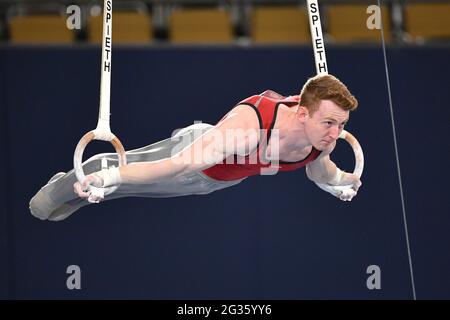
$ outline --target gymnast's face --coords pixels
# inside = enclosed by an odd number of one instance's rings
[[[344,110],[332,101],[330,100],[321,100],[318,109],[312,114],[307,111],[304,107],[306,113],[303,119],[305,134],[310,143],[318,150],[323,150],[331,146],[338,138],[349,118],[349,111]]]

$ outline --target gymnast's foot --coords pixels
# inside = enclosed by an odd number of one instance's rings
[[[59,172],[52,177],[45,186],[41,188],[37,194],[32,198],[29,205],[32,215],[42,220],[59,221],[65,219],[77,210],[83,206],[89,204],[82,200],[84,199],[77,198],[66,203],[61,204],[56,202],[51,198],[50,193],[51,188],[48,187],[66,174],[65,172]]]

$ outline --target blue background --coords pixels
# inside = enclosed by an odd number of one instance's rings
[[[237,186],[207,195],[165,199],[125,198],[83,208],[63,222],[41,221],[30,215],[28,201],[55,172],[71,170],[74,147],[84,133],[95,128],[98,112],[100,73],[100,48],[93,46],[67,47],[5,47],[0,47],[0,209],[1,243],[0,298],[32,299],[38,298],[251,299],[412,299],[412,291],[383,55],[380,46],[326,48],[330,71],[344,82],[359,99],[360,107],[352,116],[347,129],[356,135],[363,147],[366,158],[362,189],[351,203],[341,202],[318,188],[306,178],[304,170],[250,178]],[[215,124],[234,104],[244,98],[270,88],[284,95],[298,94],[307,78],[315,74],[312,52],[310,47],[116,47],[113,52],[111,109],[112,128],[129,150],[169,137],[173,130],[191,124],[196,120]],[[408,226],[417,295],[419,299],[450,298],[450,214],[448,196],[450,68],[448,47],[392,47],[387,51]],[[340,142],[332,159],[347,171],[353,167],[351,148]],[[66,269],[70,264],[81,267],[81,290],[68,290]],[[377,264],[381,269],[381,290],[368,290],[366,268]],[[113,151],[108,144],[96,142],[88,147],[85,159],[94,153]]]

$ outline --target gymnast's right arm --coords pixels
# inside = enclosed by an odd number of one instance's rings
[[[256,149],[259,138],[259,124],[256,113],[245,104],[234,108],[216,126],[209,130],[191,144],[169,158],[150,162],[135,162],[119,168],[110,168],[88,175],[83,183],[75,182],[74,191],[82,198],[89,198],[90,192],[87,187],[91,185],[98,187],[108,187],[122,184],[149,184],[167,180],[187,173],[206,169],[220,162],[227,157],[234,154],[247,154]]]

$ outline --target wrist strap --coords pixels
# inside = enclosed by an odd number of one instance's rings
[[[107,187],[119,185],[121,184],[121,180],[120,171],[118,167],[112,167],[110,168],[101,170],[101,175],[103,179],[103,183],[102,187]]]

